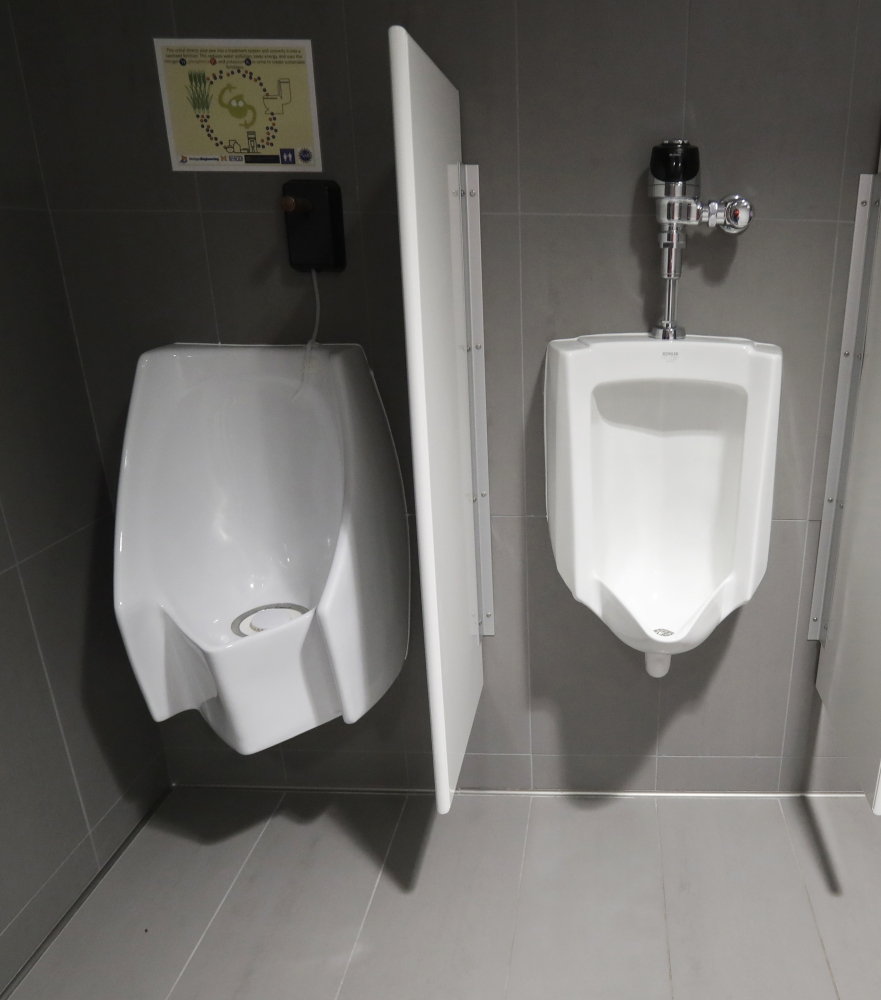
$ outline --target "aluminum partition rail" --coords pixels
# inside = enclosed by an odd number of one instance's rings
[[[860,379],[876,259],[876,247],[881,199],[881,174],[865,174],[860,177],[835,403],[821,527],[808,633],[808,639],[825,642],[834,583],[841,520],[840,513],[844,506],[849,458],[858,386]]]
[[[477,165],[459,164],[459,184],[462,208],[462,226],[467,347],[471,412],[471,444],[478,601],[478,618],[481,635],[494,635],[494,616],[488,459],[481,251],[479,169]]]

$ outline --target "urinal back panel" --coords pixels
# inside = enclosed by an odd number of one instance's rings
[[[549,344],[545,392],[548,519],[558,569],[577,599],[591,607],[626,642],[647,652],[681,652],[699,643],[720,620],[751,596],[765,571],[769,540],[782,354],[777,347],[737,339],[696,337],[671,343],[637,335],[605,335],[553,342]]]

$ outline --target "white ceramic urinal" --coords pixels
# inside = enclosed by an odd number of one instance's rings
[[[778,347],[742,339],[697,336],[675,341],[651,339],[644,334],[588,336],[549,343],[545,387],[546,474],[549,528],[558,570],[577,600],[589,606],[622,641],[646,654],[646,667],[653,676],[664,676],[672,654],[686,651],[701,643],[724,617],[751,598],[764,574],[768,558],[783,352]]]
[[[398,674],[407,650],[409,619],[408,537],[401,476],[385,415],[362,349],[352,346],[238,347],[176,345],[148,352],[140,359],[129,413],[118,499],[115,598],[117,617],[134,670],[155,720],[195,707],[228,744],[245,755],[266,748],[340,715],[353,723],[380,698]]]

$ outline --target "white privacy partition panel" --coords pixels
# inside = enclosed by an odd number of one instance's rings
[[[390,28],[392,85],[416,515],[437,805],[439,813],[449,811],[483,683],[478,572],[475,543],[475,508],[488,506],[487,489],[475,485],[472,463],[472,425],[469,323],[466,307],[466,263],[463,232],[461,148],[458,92],[400,26]]]

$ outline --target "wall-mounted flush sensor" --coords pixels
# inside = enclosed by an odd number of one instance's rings
[[[346,265],[342,199],[340,186],[332,180],[296,179],[284,183],[281,206],[284,210],[290,265],[298,271],[343,271]]]
[[[724,232],[736,234],[746,229],[755,214],[750,203],[740,195],[730,195],[719,202],[711,201],[704,206],[700,201],[700,166],[699,149],[685,140],[668,140],[652,148],[650,165],[649,195],[656,199],[657,219],[661,227],[660,244],[662,251],[662,274],[665,280],[664,315],[651,332],[651,336],[662,339],[680,339],[685,337],[685,330],[676,324],[677,282],[681,275],[682,251],[686,243],[685,227],[706,223],[710,228],[718,226]]]

